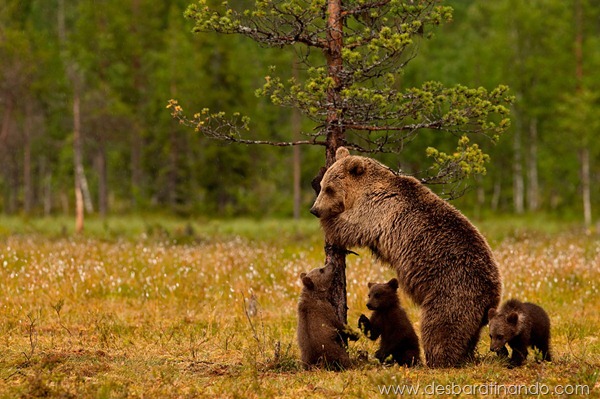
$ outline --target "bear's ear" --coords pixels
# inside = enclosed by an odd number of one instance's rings
[[[507,317],[507,322],[512,325],[517,325],[519,317],[517,312],[511,312]]]
[[[356,177],[361,175],[365,173],[366,167],[364,160],[358,157],[356,157],[349,163],[348,168],[348,170],[349,174]]]
[[[305,287],[309,289],[309,290],[313,290],[314,288],[314,283],[310,277],[307,277],[306,274],[303,278],[302,276],[302,281]]]
[[[304,272],[303,271],[300,275],[300,278],[303,279],[304,279],[304,277],[308,274]]]
[[[372,282],[368,282],[368,287],[369,289],[376,284]]]
[[[495,317],[497,313],[496,309],[494,308],[490,308],[488,311],[488,321]]]
[[[336,151],[336,161],[337,161],[346,157],[350,155],[350,154],[347,148],[343,147],[339,147]]]
[[[398,281],[396,278],[392,278],[387,284],[394,290],[397,290],[399,286]]]

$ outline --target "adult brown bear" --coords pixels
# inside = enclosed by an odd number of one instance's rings
[[[422,309],[421,338],[428,367],[458,367],[473,357],[481,329],[488,321],[488,309],[498,307],[501,295],[501,278],[491,250],[483,236],[460,212],[412,177],[399,175],[380,163],[370,158],[350,155],[346,148],[340,147],[336,154],[336,161],[325,173],[320,183],[321,190],[311,210],[319,218],[328,243],[343,247],[368,247],[379,259],[388,264],[396,271],[401,286]]]

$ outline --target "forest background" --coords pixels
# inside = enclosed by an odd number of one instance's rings
[[[185,216],[257,216],[282,217],[305,215],[314,197],[310,182],[324,162],[322,147],[301,147],[301,158],[293,157],[291,148],[233,145],[211,140],[174,121],[165,106],[172,97],[191,110],[209,109],[244,113],[252,118],[253,139],[288,140],[295,131],[309,133],[315,128],[310,121],[294,119],[291,110],[274,107],[256,95],[272,65],[291,74],[296,55],[285,50],[260,48],[253,41],[239,37],[191,33],[193,23],[182,18],[190,0],[67,1],[63,0],[0,0],[0,213],[33,215],[74,214],[75,146],[80,141],[81,163],[85,177],[84,194],[87,212],[104,215],[134,212],[165,212]],[[491,155],[487,175],[472,182],[473,191],[454,202],[469,214],[543,212],[591,224],[598,212],[600,143],[593,137],[600,132],[600,4],[589,0],[569,2],[557,0],[454,0],[445,2],[455,8],[453,20],[419,42],[417,57],[408,64],[401,79],[402,87],[413,87],[434,79],[446,85],[463,84],[469,87],[508,85],[516,99],[511,111],[511,127],[498,144],[487,143],[483,149]],[[428,146],[449,149],[440,137],[425,133],[416,137],[408,149],[399,155],[379,157],[391,167],[418,176],[427,166],[425,151]]]
[[[248,136],[255,140],[290,141],[317,128],[310,120],[298,120],[291,109],[272,106],[268,98],[255,96],[274,64],[279,74],[292,76],[298,55],[278,48],[259,48],[250,38],[213,34],[192,34],[193,23],[182,16],[191,0],[0,0],[0,293],[0,398],[287,397],[376,397],[398,386],[520,387],[573,388],[586,397],[597,397],[600,390],[600,312],[599,167],[600,144],[594,137],[600,130],[600,2],[593,0],[446,0],[455,9],[453,21],[417,37],[416,54],[396,80],[404,90],[431,81],[490,89],[506,83],[515,99],[511,112],[511,126],[496,145],[479,137],[477,143],[491,156],[486,175],[469,182],[472,189],[452,203],[471,217],[490,243],[503,275],[503,295],[541,304],[552,318],[553,363],[535,362],[533,352],[526,366],[511,370],[490,351],[486,328],[483,333],[475,363],[459,369],[381,367],[372,356],[378,344],[363,338],[348,348],[358,366],[342,373],[302,370],[296,339],[296,307],[301,285],[298,275],[323,263],[323,238],[318,221],[307,213],[315,195],[310,183],[325,160],[320,146],[301,146],[299,159],[291,148],[236,145],[211,140],[173,119],[167,105],[172,98],[191,113],[209,109],[251,116],[252,126]],[[366,309],[367,281],[388,281],[394,272],[360,249],[359,256],[349,256],[346,270],[348,319],[351,326]],[[424,130],[400,154],[374,155],[392,168],[420,176],[428,172],[427,146],[452,154],[457,138]],[[77,192],[83,192],[87,214],[84,234],[71,235]],[[420,328],[419,308],[401,292],[401,300],[418,332]],[[231,5],[252,7],[252,0],[230,0]],[[300,67],[297,72],[303,79],[308,72]]]

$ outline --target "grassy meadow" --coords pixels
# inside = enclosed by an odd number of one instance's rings
[[[304,371],[298,366],[299,351],[295,341],[296,306],[301,287],[298,274],[323,264],[322,236],[316,219],[255,221],[249,220],[217,221],[130,217],[88,220],[84,235],[73,236],[71,219],[29,219],[0,217],[0,398],[184,398],[207,397],[255,398],[280,397],[367,398],[395,396],[404,388],[403,396],[528,397],[574,393],[582,397],[600,397],[600,235],[564,224],[540,220],[507,219],[475,222],[493,246],[504,280],[504,296],[537,302],[547,310],[552,320],[553,363],[538,363],[532,354],[523,368],[509,369],[488,351],[487,327],[482,334],[477,362],[459,369],[381,367],[372,357],[378,345],[363,338],[349,346],[350,357],[357,358],[362,351],[370,353],[369,361],[358,361],[356,368],[344,372]],[[366,313],[367,281],[386,281],[394,275],[386,266],[376,263],[366,249],[358,249],[359,256],[349,256],[347,269],[349,322],[354,328],[360,313]],[[402,300],[418,332],[419,311],[405,296]]]

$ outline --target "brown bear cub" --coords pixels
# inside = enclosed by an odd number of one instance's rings
[[[411,324],[405,311],[401,306],[397,295],[398,285],[398,280],[394,278],[386,283],[369,283],[369,297],[366,308],[373,311],[370,319],[361,313],[358,323],[359,327],[368,338],[374,341],[381,336],[380,346],[374,356],[384,364],[391,355],[393,361],[402,366],[412,366],[420,363],[420,351],[418,338]]]
[[[361,247],[369,248],[376,257],[396,271],[400,287],[421,307],[420,337],[428,367],[453,367],[460,366],[473,359],[481,330],[488,322],[488,310],[499,305],[501,294],[501,277],[491,249],[485,239],[473,224],[455,208],[413,177],[400,174],[371,158],[351,155],[345,147],[339,147],[336,153],[336,162],[327,169],[320,182],[320,191],[310,212],[318,216],[328,244],[344,248]]]
[[[512,350],[512,355],[510,359],[510,366],[521,366],[528,355],[528,347],[535,347],[541,352],[543,360],[551,361],[550,346],[550,320],[544,309],[533,303],[523,303],[515,299],[510,299],[498,310],[491,308],[488,313],[491,343],[490,350],[496,352],[501,356],[508,357],[508,351],[504,345],[508,344]]]
[[[346,339],[358,340],[358,334],[353,332],[338,320],[334,307],[328,300],[329,291],[333,277],[333,266],[329,264],[324,267],[314,269],[307,273],[300,273],[303,287],[298,306],[298,319],[297,336],[303,367],[308,368],[315,366],[338,370],[347,369],[352,365],[345,347]]]

